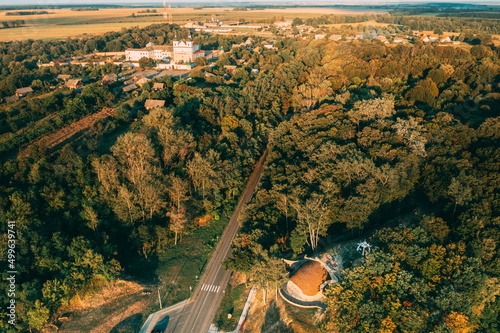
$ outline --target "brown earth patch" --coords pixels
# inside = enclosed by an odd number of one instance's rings
[[[328,279],[328,274],[321,264],[315,261],[308,261],[307,263],[303,264],[291,278],[290,280],[296,284],[302,291],[305,295],[309,296],[313,296],[317,294],[320,290],[320,285]]]
[[[91,296],[79,297],[75,297],[70,303],[68,307],[61,308],[58,312],[60,316],[58,322],[59,332],[71,333],[76,332],[111,332],[134,331],[140,327],[145,319],[142,314],[151,302],[151,296],[145,290],[143,286],[131,281],[117,280],[99,292]]]
[[[100,112],[89,115],[57,131],[43,136],[39,139],[33,142],[33,144],[50,150],[69,142],[87,133],[91,127],[97,120],[106,118],[115,115],[114,109],[108,108],[103,108]],[[28,148],[19,153],[19,157],[28,157],[29,153]]]

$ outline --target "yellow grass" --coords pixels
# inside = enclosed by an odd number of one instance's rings
[[[6,29],[0,29],[0,41],[24,40],[29,39],[59,39],[69,37],[76,37],[86,34],[100,34],[110,31],[118,31],[122,28],[128,28],[136,26],[143,27],[155,23],[163,23],[163,8],[151,8],[157,10],[157,16],[148,16],[154,13],[137,13],[147,8],[121,8],[117,9],[101,9],[97,11],[73,11],[69,9],[48,9],[52,14],[21,16],[5,16],[6,11],[0,11],[0,21],[19,20],[24,20],[27,26],[23,27]],[[255,21],[279,15],[283,16],[286,21],[297,17],[304,19],[311,17],[316,17],[327,14],[362,14],[370,12],[381,12],[376,10],[360,9],[312,8],[296,8],[235,11],[231,8],[205,8],[200,10],[192,8],[173,8],[172,12],[174,23],[182,24],[190,20],[210,21],[213,14],[220,20],[237,20],[243,17],[250,21]],[[135,18],[131,17],[134,12]]]

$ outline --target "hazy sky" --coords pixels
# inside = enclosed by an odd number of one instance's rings
[[[296,1],[284,0],[233,0],[229,1],[191,0],[183,1],[177,0],[171,0],[171,3],[192,3],[196,2],[214,5],[217,4],[223,5],[229,3],[241,2],[254,3],[265,3],[310,4],[314,3],[319,4],[344,4],[348,5],[359,4],[410,3],[415,3],[444,2],[448,3],[495,4],[500,4],[500,0],[468,0],[470,1],[462,0],[394,0],[337,0],[329,1],[307,0]],[[161,4],[163,1],[139,0],[13,0],[0,0],[0,5],[35,5],[58,4],[62,5],[75,4],[135,4],[139,5],[144,4]]]

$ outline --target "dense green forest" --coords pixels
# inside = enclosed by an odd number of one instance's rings
[[[241,46],[222,56],[213,66],[194,69],[191,80],[166,81],[165,107],[132,116],[130,108],[123,108],[109,147],[98,145],[83,152],[76,144],[66,146],[54,155],[34,146],[29,157],[3,161],[0,173],[0,219],[2,223],[1,249],[7,248],[7,220],[17,221],[18,331],[37,331],[54,320],[53,314],[73,297],[98,288],[121,274],[138,274],[154,265],[156,255],[182,244],[181,236],[196,229],[195,218],[209,215],[215,218],[232,210],[254,164],[267,146],[269,154],[259,189],[245,211],[241,235],[234,241],[234,257],[226,264],[237,271],[253,272],[252,281],[264,281],[276,288],[273,271],[255,268],[274,267],[283,255],[313,253],[322,237],[350,230],[354,238],[373,232],[373,248],[363,266],[346,270],[339,283],[330,290],[327,314],[321,325],[324,331],[494,332],[499,330],[499,199],[500,177],[499,50],[483,42],[469,49],[429,45],[388,46],[367,40],[350,43],[279,38],[273,43],[278,49],[256,52]],[[35,69],[37,59],[48,60],[94,51],[116,51],[149,43],[167,44],[174,36],[187,37],[188,30],[163,25],[62,42],[27,41],[1,44],[2,92],[37,78],[43,83],[69,70],[88,77],[115,70],[111,67]],[[39,119],[56,107],[68,123],[83,115],[117,103],[106,88],[91,85],[78,96],[51,95],[51,101],[21,102],[2,112],[2,131],[12,131],[29,123],[23,117]],[[195,36],[203,48],[225,47],[242,42],[243,37]],[[388,226],[386,221],[410,214],[414,215],[406,225]],[[245,60],[231,78],[223,66]],[[147,85],[138,94],[141,102],[149,93]],[[2,319],[1,330],[10,327]],[[0,299],[6,305],[6,293]]]

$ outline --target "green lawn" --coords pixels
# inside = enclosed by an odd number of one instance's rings
[[[226,331],[230,331],[236,329],[236,327],[243,310],[243,308],[248,297],[249,290],[245,284],[241,284],[233,288],[229,284],[225,291],[225,295],[221,302],[221,303],[215,317],[215,323],[219,330]],[[231,318],[228,318],[228,314],[232,314]]]

